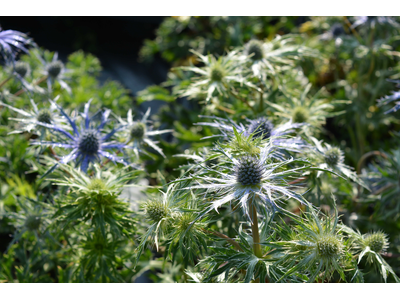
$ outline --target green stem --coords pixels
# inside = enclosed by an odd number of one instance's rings
[[[9,77],[5,79],[5,80],[0,83],[0,88],[4,86],[12,77],[13,76],[9,76]]]
[[[259,228],[258,223],[257,212],[256,207],[252,199],[249,204],[250,204],[250,213],[252,224],[251,224],[253,240],[253,246],[254,254],[258,257],[262,258],[262,251],[260,243]]]
[[[259,105],[259,110],[261,113],[264,109],[264,107],[263,103],[264,105],[263,96],[263,92],[260,92]]]
[[[231,91],[228,92],[237,99],[241,101],[245,104],[255,113],[255,110],[254,109],[245,98],[240,97],[238,94]]]

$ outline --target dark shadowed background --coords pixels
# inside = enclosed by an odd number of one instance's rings
[[[152,84],[158,84],[165,80],[169,65],[158,57],[151,63],[138,63],[138,53],[145,39],[151,39],[155,38],[155,31],[165,17],[0,17],[0,25],[3,30],[12,29],[27,33],[39,46],[52,51],[57,51],[64,62],[68,55],[80,49],[93,54],[99,58],[103,68],[100,78],[101,83],[108,79],[118,80],[135,95],[136,92],[141,90]]]

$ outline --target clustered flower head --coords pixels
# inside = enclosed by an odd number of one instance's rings
[[[20,128],[16,129],[8,134],[15,134],[25,132],[34,132],[39,135],[43,138],[47,128],[46,125],[52,125],[60,127],[65,129],[64,121],[66,120],[57,112],[57,107],[56,102],[54,102],[58,100],[58,96],[54,101],[50,101],[50,106],[39,109],[36,103],[30,98],[30,103],[32,107],[31,111],[26,110],[18,109],[7,104],[0,102],[4,106],[18,113],[21,116],[18,118],[9,118],[12,120],[16,121],[20,123]],[[40,124],[47,124],[44,126]]]
[[[196,125],[209,126],[219,129],[221,134],[210,136],[213,137],[223,136],[226,140],[231,140],[235,135],[235,131],[242,133],[244,137],[250,137],[254,140],[260,139],[264,141],[270,140],[273,145],[285,148],[285,150],[298,152],[299,151],[306,146],[304,141],[300,136],[290,137],[290,135],[294,134],[296,129],[300,128],[306,124],[302,123],[293,123],[290,121],[275,127],[272,122],[265,117],[262,117],[251,120],[247,120],[249,124],[237,124],[232,120],[209,116],[201,116],[201,117],[213,119],[215,122],[200,122]]]
[[[93,126],[94,118],[89,116],[89,111],[91,100],[85,105],[84,113],[82,114],[83,120],[83,125],[79,130],[74,119],[73,121],[62,108],[54,102],[51,101],[65,118],[70,126],[70,130],[67,130],[56,124],[50,124],[38,121],[37,124],[57,132],[65,138],[58,142],[40,141],[32,143],[35,145],[50,146],[69,150],[69,154],[62,157],[58,163],[65,164],[73,160],[77,166],[80,166],[83,172],[87,172],[90,163],[94,163],[96,161],[100,161],[100,157],[104,157],[114,162],[122,163],[126,165],[127,163],[124,159],[119,157],[115,154],[110,153],[109,150],[115,149],[120,150],[124,149],[126,145],[109,141],[111,138],[120,128],[115,128],[105,135],[103,132],[103,127],[107,124],[110,111],[108,110],[104,111],[101,116],[101,123],[96,127]]]
[[[131,108],[128,112],[126,121],[118,116],[119,121],[122,126],[120,132],[121,138],[125,140],[126,148],[132,148],[137,158],[140,152],[148,153],[143,149],[144,144],[146,144],[156,151],[161,155],[165,158],[165,156],[161,148],[157,146],[156,142],[152,141],[150,137],[166,133],[172,132],[172,130],[153,130],[151,126],[148,125],[149,121],[148,119],[150,114],[150,107],[143,116],[141,120],[134,122]]]

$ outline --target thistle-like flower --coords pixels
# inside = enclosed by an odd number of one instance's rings
[[[42,64],[44,69],[43,68],[42,73],[47,77],[46,81],[47,81],[48,90],[50,91],[52,90],[52,86],[56,80],[64,90],[65,89],[70,95],[71,93],[71,89],[67,83],[64,80],[68,78],[66,75],[71,71],[67,69],[66,69],[64,65],[61,60],[58,59],[58,54],[59,53],[55,52],[51,61],[49,63],[45,60],[39,55],[37,55],[38,59],[40,60]]]
[[[315,145],[313,156],[314,156],[313,161],[317,164],[318,168],[331,171],[332,172],[342,174],[346,177],[358,183],[367,188],[365,184],[357,175],[351,168],[344,163],[344,156],[342,151],[337,147],[333,147],[325,142],[325,147],[321,144],[324,142],[318,141],[315,137],[310,137]],[[322,171],[318,171],[317,176],[318,178],[322,173]]]
[[[265,77],[266,74],[275,74],[283,70],[283,66],[294,66],[294,62],[302,56],[307,56],[314,55],[311,50],[303,46],[293,44],[295,36],[291,35],[279,36],[279,35],[271,41],[264,42],[259,40],[251,40],[246,44],[244,45],[242,54],[240,58],[241,61],[245,62],[250,60],[251,64],[251,68],[253,75],[257,77],[261,76]]]
[[[395,104],[395,106],[389,110],[384,113],[387,114],[392,112],[396,112],[400,107],[400,101],[398,101],[396,100],[400,100],[400,91],[395,91],[391,94],[393,95],[388,95],[378,100],[377,99],[379,107],[380,106],[385,105],[393,101],[396,101]],[[392,82],[396,83],[396,88],[400,88],[400,80],[393,80]]]
[[[15,64],[15,59],[17,52],[21,50],[28,54],[28,50],[24,46],[28,44],[32,44],[32,42],[27,36],[27,35],[21,32],[13,30],[4,30],[3,32],[0,26],[0,53],[4,59],[8,63]]]
[[[340,114],[343,112],[330,113],[334,108],[333,102],[327,103],[325,99],[317,99],[322,89],[312,97],[308,99],[307,95],[312,86],[309,83],[299,97],[284,94],[287,100],[279,104],[270,102],[267,103],[276,111],[275,114],[285,119],[291,120],[295,123],[306,123],[309,125],[304,129],[312,134],[320,130],[325,123],[327,118]]]
[[[310,212],[304,213],[301,219],[295,215],[287,215],[294,221],[296,225],[288,234],[289,240],[276,243],[282,245],[287,248],[287,252],[281,262],[295,267],[289,269],[289,270],[281,279],[299,270],[308,272],[309,282],[314,282],[319,276],[323,281],[330,278],[335,270],[339,273],[343,281],[347,281],[344,275],[344,262],[346,247],[341,230],[338,225],[338,216],[336,210],[336,215],[331,217],[327,216],[320,218],[313,207],[309,205]]]
[[[248,125],[236,124],[233,120],[207,116],[200,116],[203,117],[214,119],[214,123],[204,122],[200,122],[195,125],[209,126],[220,129],[221,135],[214,135],[209,138],[214,137],[221,136],[228,140],[234,136],[234,128],[238,133],[242,133],[246,137],[250,136],[254,139],[260,138],[263,140],[267,140],[271,138],[273,145],[283,147],[287,150],[294,151],[299,151],[306,146],[305,142],[300,137],[288,138],[287,136],[294,133],[295,129],[299,128],[305,124],[299,123],[293,123],[289,121],[284,124],[275,127],[271,121],[264,117],[262,117],[252,120],[248,120]]]
[[[210,101],[216,91],[218,95],[227,96],[229,90],[229,86],[234,83],[243,84],[251,88],[258,90],[258,88],[241,76],[241,71],[240,67],[241,63],[237,58],[237,52],[234,51],[230,52],[225,56],[221,56],[217,59],[211,55],[204,56],[197,52],[192,50],[192,52],[196,55],[205,66],[201,68],[192,66],[190,67],[180,67],[180,69],[193,72],[200,75],[193,79],[191,84],[187,87],[183,91],[179,92],[180,96],[186,96],[190,98],[201,97],[205,97],[206,102]]]
[[[16,198],[16,201],[21,210],[17,213],[18,212],[11,212],[7,214],[13,225],[16,229],[13,239],[10,243],[8,247],[9,248],[22,237],[24,233],[28,232],[32,234],[39,240],[39,235],[43,236],[44,235],[48,236],[47,227],[50,223],[51,218],[50,217],[54,212],[52,211],[51,206],[45,203],[39,199],[35,200],[36,199],[27,198],[22,201],[18,198]]]
[[[50,108],[45,108],[39,109],[33,100],[34,99],[29,99],[33,110],[27,111],[13,107],[0,101],[0,104],[20,114],[23,118],[10,118],[11,120],[15,120],[21,124],[20,128],[9,133],[9,134],[13,134],[25,132],[31,132],[34,130],[42,139],[44,136],[44,134],[47,128],[38,123],[52,124],[61,128],[65,128],[65,125],[63,124],[64,118],[57,113],[57,108],[54,102],[58,100],[57,96],[50,104]]]
[[[117,117],[123,128],[121,132],[127,142],[127,148],[132,148],[136,156],[139,157],[139,152],[145,152],[143,148],[143,144],[146,144],[152,148],[165,158],[165,156],[161,148],[156,145],[157,142],[152,141],[149,137],[166,133],[173,131],[171,130],[152,130],[152,127],[148,125],[149,121],[148,120],[150,113],[150,107],[143,116],[140,121],[133,121],[133,117],[131,108],[128,112],[126,121],[119,117]],[[130,145],[131,141],[134,144]]]
[[[36,122],[40,125],[53,130],[62,134],[65,139],[58,142],[52,142],[40,141],[31,143],[34,145],[41,145],[69,149],[70,153],[62,157],[58,162],[62,164],[66,164],[74,159],[76,165],[80,165],[82,171],[87,172],[89,164],[96,161],[100,161],[100,157],[104,157],[112,161],[127,164],[125,160],[107,151],[107,150],[114,149],[121,150],[127,147],[125,144],[116,143],[109,141],[111,138],[120,128],[115,128],[107,134],[103,134],[102,131],[108,120],[109,115],[111,111],[109,110],[104,111],[101,115],[101,122],[96,128],[91,124],[95,116],[99,115],[100,111],[93,116],[89,118],[89,109],[91,101],[90,99],[84,108],[83,119],[83,126],[78,130],[75,120],[72,120],[60,106],[54,102],[51,101],[65,118],[71,127],[72,131],[68,131],[61,127],[55,124],[50,124],[42,122]],[[54,168],[58,165],[56,164]]]
[[[270,142],[265,145],[260,154],[255,154],[246,156],[242,155],[240,159],[235,158],[228,152],[222,149],[218,149],[226,158],[224,166],[214,166],[211,168],[205,167],[207,171],[197,177],[203,182],[193,186],[187,187],[187,189],[204,189],[208,193],[216,191],[217,198],[206,210],[202,215],[214,209],[218,212],[218,208],[228,202],[235,201],[239,201],[244,214],[251,220],[250,213],[250,203],[254,204],[257,210],[262,211],[265,209],[274,211],[280,206],[277,204],[285,198],[292,198],[302,203],[303,201],[302,197],[290,189],[286,181],[293,175],[298,176],[299,172],[308,168],[306,160],[300,162],[305,164],[303,167],[291,168],[282,171],[282,169],[289,164],[296,162],[293,158],[276,163],[273,162],[273,152],[276,150]]]
[[[61,202],[61,206],[56,215],[60,217],[67,222],[74,222],[79,220],[90,221],[93,226],[101,229],[101,233],[106,237],[104,223],[108,224],[109,227],[112,232],[121,235],[125,232],[125,226],[132,226],[133,220],[127,217],[131,212],[129,209],[129,204],[119,197],[123,188],[129,181],[137,179],[140,170],[126,171],[128,170],[102,170],[98,165],[94,165],[96,172],[92,177],[67,165],[60,166],[68,175],[61,179],[53,179],[52,181],[59,186],[66,186],[71,188],[71,197],[62,197]]]

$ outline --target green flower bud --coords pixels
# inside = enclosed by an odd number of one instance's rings
[[[19,74],[23,79],[30,71],[30,67],[28,63],[27,62],[18,61],[15,65],[15,69],[14,69],[17,74]]]
[[[146,125],[144,123],[140,122],[136,122],[132,127],[130,131],[130,135],[132,139],[141,139],[144,137],[146,129]]]
[[[40,110],[37,116],[37,121],[48,124],[51,124],[52,119],[51,117],[51,113],[50,111],[46,109],[41,109],[43,110]]]
[[[257,40],[251,40],[246,44],[245,49],[245,53],[248,55],[252,55],[251,58],[253,60],[259,60],[263,58],[264,57],[264,53],[263,44],[261,41]]]
[[[223,81],[222,80],[224,76],[224,71],[222,67],[218,65],[215,65],[211,70],[210,76],[212,81],[217,82]]]
[[[377,253],[379,253],[385,250],[388,246],[388,242],[387,238],[385,234],[381,232],[377,232],[375,233],[367,234],[364,238],[364,242],[366,246],[369,246],[371,250]]]
[[[340,241],[336,238],[333,236],[324,236],[319,239],[316,244],[318,253],[322,258],[324,258],[328,259],[339,255],[342,247]]]
[[[59,61],[52,62],[47,66],[47,70],[49,75],[54,78],[56,78],[61,72],[64,67],[64,65],[61,61],[57,60]]]
[[[327,150],[324,154],[324,159],[327,164],[332,167],[336,166],[340,161],[341,153],[340,149],[336,147],[335,147]]]
[[[165,204],[160,201],[152,201],[148,203],[147,203],[145,207],[146,212],[146,216],[152,221],[156,223],[160,221],[164,218],[168,216],[168,209],[165,205]]]
[[[307,121],[309,117],[309,113],[307,109],[301,106],[299,106],[295,108],[292,115],[293,122],[298,123],[300,123],[307,122]]]
[[[25,222],[25,226],[28,230],[33,231],[39,229],[39,228],[41,224],[41,220],[40,216],[35,215],[31,215],[27,217]]]

